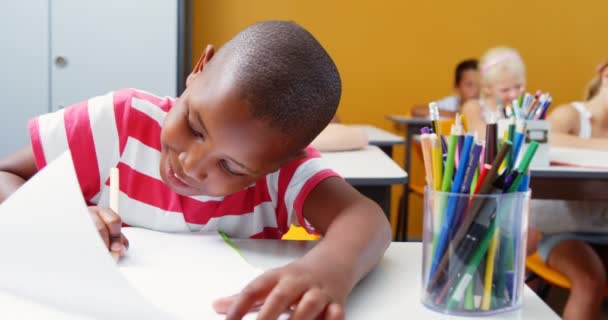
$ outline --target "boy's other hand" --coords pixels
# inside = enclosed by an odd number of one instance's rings
[[[119,215],[109,208],[95,206],[91,206],[87,208],[99,233],[107,248],[112,252],[122,256],[124,255],[129,246],[129,242],[121,231],[122,221]]]
[[[344,304],[349,290],[340,276],[324,270],[319,266],[310,266],[298,261],[286,266],[268,271],[256,278],[250,283],[237,295],[223,298],[215,301],[213,307],[217,313],[226,314],[226,320],[240,319],[248,313],[259,308],[258,319],[277,319],[284,311],[292,311],[290,320],[312,319],[339,320],[344,319]]]

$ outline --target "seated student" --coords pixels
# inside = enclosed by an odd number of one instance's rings
[[[462,108],[462,113],[466,118],[470,132],[477,132],[480,138],[485,137],[485,125],[492,120],[496,121],[504,116],[501,107],[508,105],[512,100],[517,98],[525,91],[526,81],[525,67],[522,58],[516,50],[506,47],[497,47],[489,50],[485,53],[480,61],[481,83],[481,98],[470,100],[465,103]]]
[[[608,222],[605,217],[608,212],[608,202],[533,200],[531,207],[531,223],[543,233],[539,240],[530,238],[529,247],[538,247],[538,252],[548,265],[564,274],[568,278],[572,285],[568,299],[563,312],[563,319],[599,319],[607,279],[608,255]],[[568,147],[605,148],[608,141],[608,67],[604,63],[598,70],[598,74],[590,88],[587,101],[560,106],[548,117],[552,129],[551,143]],[[539,230],[532,230],[532,234],[536,234]]]
[[[263,303],[258,316],[263,319],[276,319],[281,312],[293,308],[293,318],[343,319],[346,299],[356,283],[378,263],[391,241],[391,228],[380,207],[360,194],[321,162],[317,151],[307,147],[334,116],[341,94],[341,81],[335,65],[330,56],[310,33],[292,22],[269,21],[253,25],[240,32],[216,53],[213,46],[207,46],[194,70],[187,79],[187,87],[179,98],[159,97],[132,89],[121,90],[82,102],[60,111],[35,118],[30,123],[31,145],[0,161],[0,201],[4,200],[30,177],[65,150],[70,149],[82,192],[98,230],[110,250],[124,254],[127,241],[121,233],[121,224],[169,232],[189,232],[223,230],[231,237],[280,238],[292,223],[323,234],[323,239],[303,257],[285,266],[266,272],[251,282],[240,294],[219,300],[214,306],[219,313],[227,313],[227,319],[239,319],[258,304]],[[121,176],[120,216],[108,208],[108,168],[119,167]]]
[[[556,107],[554,111],[549,114],[548,119],[551,124],[551,135],[550,140],[552,145],[585,148],[603,149],[608,151],[608,91],[604,87],[608,86],[608,62],[601,64],[598,68],[598,74],[591,82],[585,102],[574,102]]]
[[[471,99],[479,99],[480,83],[480,75],[478,69],[478,61],[475,59],[467,59],[458,64],[455,71],[453,89],[455,94],[446,97],[440,100],[436,101],[441,116],[449,117],[453,117],[456,113],[460,111],[462,104]],[[428,106],[420,106],[412,109],[412,116],[419,117],[427,117],[429,114]]]

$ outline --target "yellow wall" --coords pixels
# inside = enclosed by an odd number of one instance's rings
[[[304,26],[316,36],[335,60],[343,79],[343,98],[337,114],[347,123],[369,123],[392,131],[392,125],[383,118],[386,114],[406,112],[412,104],[425,103],[450,93],[454,65],[463,58],[480,56],[487,48],[498,45],[509,45],[519,50],[528,67],[529,92],[538,89],[551,92],[557,104],[581,98],[584,87],[600,60],[608,58],[608,44],[606,40],[608,1],[523,0],[503,1],[393,0],[387,1],[273,0],[193,0],[193,64],[208,42],[220,46],[237,32],[251,23],[271,19],[283,19],[292,20]],[[402,150],[396,158],[401,159]]]

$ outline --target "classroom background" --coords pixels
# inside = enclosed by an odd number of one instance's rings
[[[608,2],[599,0],[579,2],[542,0],[536,1],[407,1],[391,0],[375,2],[365,1],[320,1],[243,0],[209,1],[192,1],[192,64],[196,62],[205,45],[211,43],[219,46],[237,31],[254,22],[270,19],[289,19],[303,25],[317,37],[335,60],[343,80],[343,92],[338,114],[343,123],[363,123],[398,132],[384,116],[391,114],[406,114],[413,105],[425,104],[452,93],[453,68],[461,60],[472,57],[479,58],[486,49],[496,46],[505,45],[518,49],[526,64],[529,93],[540,89],[551,93],[555,105],[583,99],[585,85],[592,77],[597,64],[608,57],[608,42],[603,41],[602,30],[607,30],[608,24],[604,14],[608,11]],[[422,202],[419,197],[411,197],[408,233],[411,239],[421,237]],[[412,174],[423,171],[419,158],[413,156],[410,184],[422,184],[423,175]],[[403,190],[395,186],[393,192],[392,216],[394,221],[399,196]],[[403,147],[397,147],[394,156],[395,161],[403,164]]]

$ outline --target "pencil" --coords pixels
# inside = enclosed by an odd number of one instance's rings
[[[119,172],[118,168],[110,168],[110,193],[109,197],[110,209],[114,211],[115,213],[119,214]],[[109,251],[114,260],[118,263],[120,256],[118,252]],[[113,240],[111,236],[110,241],[110,245]]]

